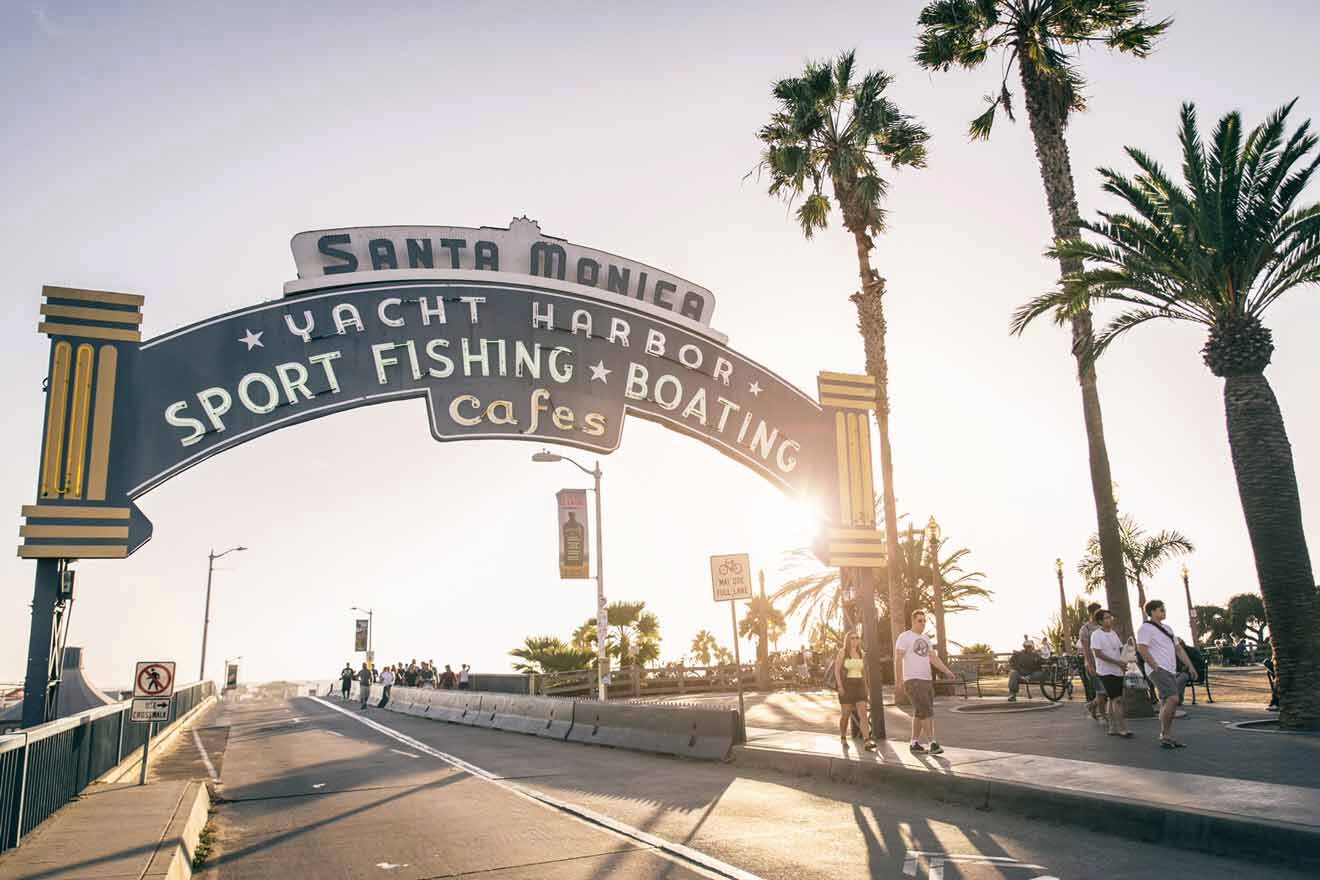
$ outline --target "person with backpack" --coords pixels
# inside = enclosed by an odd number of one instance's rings
[[[1190,675],[1179,671],[1179,662],[1189,671],[1195,668],[1186,652],[1171,630],[1162,623],[1167,615],[1163,600],[1153,599],[1144,608],[1147,618],[1137,633],[1137,650],[1145,666],[1145,674],[1157,692],[1160,704],[1160,747],[1166,749],[1183,748],[1185,744],[1173,739],[1173,724],[1176,710]]]

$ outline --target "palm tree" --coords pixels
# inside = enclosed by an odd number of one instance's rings
[[[1068,645],[1075,641],[1082,625],[1087,621],[1087,600],[1082,597],[1076,597],[1071,605],[1067,607],[1067,618],[1060,627],[1059,611],[1051,616],[1049,625],[1041,632],[1042,638],[1055,646],[1059,653],[1065,653]]]
[[[1019,74],[1055,239],[1074,238],[1080,222],[1065,130],[1071,113],[1085,109],[1084,81],[1078,69],[1076,51],[1085,46],[1100,43],[1143,59],[1172,22],[1168,19],[1152,24],[1144,22],[1145,0],[933,0],[921,11],[917,62],[924,68],[946,71],[956,65],[971,70],[987,61],[992,51],[1002,54],[1002,77],[997,93],[988,97],[989,107],[972,121],[969,132],[974,139],[988,139],[999,108],[1013,120],[1013,96],[1007,84],[1015,63]],[[1081,309],[1071,316],[1072,345],[1082,396],[1092,487],[1106,580],[1107,603],[1119,622],[1122,636],[1129,637],[1131,615],[1123,569],[1118,519],[1094,366],[1087,354],[1092,344],[1092,319],[1089,310]],[[1081,268],[1079,260],[1060,256],[1062,275],[1069,276]]]
[[[660,652],[660,638],[658,617],[645,609],[645,602],[620,601],[611,603],[606,607],[607,625],[613,629],[608,638],[607,649],[608,655],[618,659],[622,667],[626,661],[634,660],[642,666],[658,660]],[[593,617],[580,626],[574,635],[575,642],[580,638],[594,649],[596,640],[596,622]]]
[[[1120,534],[1125,564],[1125,576],[1137,586],[1139,607],[1144,615],[1146,600],[1144,586],[1169,559],[1195,551],[1193,544],[1179,532],[1167,530],[1151,535],[1145,532],[1130,515],[1121,515],[1120,520]],[[1088,541],[1086,555],[1078,565],[1078,572],[1083,576],[1086,592],[1091,594],[1105,582],[1098,535],[1093,534]]]
[[[1023,306],[1014,318],[1016,332],[1048,310],[1061,320],[1097,301],[1116,301],[1125,307],[1096,339],[1097,356],[1128,330],[1159,317],[1194,322],[1209,328],[1201,358],[1213,374],[1223,379],[1229,444],[1265,609],[1272,630],[1280,703],[1280,725],[1289,728],[1320,728],[1320,603],[1309,559],[1292,456],[1278,403],[1264,373],[1273,353],[1272,333],[1260,321],[1265,310],[1288,290],[1320,281],[1320,204],[1295,206],[1320,161],[1307,155],[1318,145],[1307,121],[1285,138],[1291,102],[1244,136],[1239,113],[1222,116],[1208,145],[1203,142],[1193,104],[1181,109],[1182,185],[1176,184],[1150,156],[1132,147],[1126,151],[1140,171],[1133,179],[1102,168],[1103,190],[1127,203],[1135,214],[1101,213],[1099,221],[1080,224],[1094,239],[1070,238],[1054,248],[1078,267],[1058,290]]]
[[[758,686],[764,689],[770,687],[769,642],[777,642],[787,626],[783,613],[773,605],[773,601],[764,595],[764,586],[762,573],[762,594],[754,597],[746,603],[744,615],[738,622],[738,634],[745,639],[755,637]]]
[[[565,644],[562,640],[554,636],[527,636],[523,645],[509,651],[510,655],[524,661],[512,664],[515,671],[525,673],[546,673],[585,669],[590,666],[595,657],[594,651],[577,649]]]
[[[718,642],[715,636],[707,630],[701,629],[694,637],[690,649],[694,659],[698,660],[702,666],[710,666],[716,652],[719,648]]]
[[[800,628],[803,633],[814,623],[813,618],[832,621],[839,616],[843,600],[839,568],[821,566],[817,564],[780,585],[773,595],[776,599],[790,597],[785,617],[803,614]],[[932,607],[934,595],[930,575],[930,567],[924,555],[928,547],[924,531],[911,529],[900,533],[899,564],[893,572],[901,594],[901,608]],[[941,596],[946,613],[957,613],[971,609],[973,600],[990,597],[991,591],[983,585],[984,572],[963,570],[962,564],[971,551],[965,547],[946,553],[944,548],[951,538],[942,535],[939,544]],[[884,597],[876,595],[877,615],[883,623],[887,619],[890,627],[906,628],[901,614],[896,617],[891,614],[889,601]],[[786,553],[789,564],[800,566],[815,559],[810,550],[803,548]]]
[[[808,63],[802,75],[778,81],[772,90],[779,107],[758,135],[764,146],[759,167],[770,174],[769,194],[791,201],[802,197],[795,215],[807,240],[827,226],[832,197],[842,216],[843,226],[854,237],[861,289],[850,297],[857,311],[867,373],[875,378],[886,540],[890,558],[897,556],[898,542],[889,423],[888,373],[883,302],[886,282],[870,265],[875,236],[884,231],[886,216],[882,203],[888,187],[881,168],[924,167],[928,132],[884,95],[893,78],[883,71],[873,71],[856,78],[855,53],[849,50],[830,63]],[[889,603],[902,616],[902,594],[892,577],[888,584]]]

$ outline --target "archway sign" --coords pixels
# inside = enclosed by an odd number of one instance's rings
[[[735,350],[710,324],[716,301],[711,291],[654,267],[543,235],[535,222],[520,217],[507,228],[413,227],[346,228],[298,233],[291,241],[298,277],[284,285],[283,295],[141,341],[143,296],[45,286],[39,330],[51,338],[37,504],[24,506],[19,556],[39,560],[27,694],[42,699],[59,670],[50,668],[51,617],[60,595],[49,588],[70,559],[127,557],[151,538],[152,525],[135,504],[138,497],[210,457],[274,430],[362,406],[410,398],[424,398],[430,432],[437,440],[514,439],[556,443],[607,453],[619,447],[627,415],[645,418],[707,443],[789,494],[815,502],[833,520],[828,560],[841,565],[875,565],[884,555],[873,525],[868,417],[876,396],[870,377],[822,372],[819,402]]]

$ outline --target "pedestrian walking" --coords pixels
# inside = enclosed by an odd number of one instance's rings
[[[953,674],[938,655],[925,634],[926,614],[923,610],[912,611],[911,628],[900,635],[895,646],[895,660],[896,680],[901,680],[896,689],[896,698],[902,700],[905,693],[913,708],[911,752],[938,754],[944,751],[935,738],[934,711],[934,692],[932,674],[932,665],[951,678]],[[924,733],[929,744],[924,747],[921,741]]]
[[[1123,644],[1121,637],[1113,629],[1114,617],[1106,610],[1100,609],[1095,612],[1094,619],[1097,628],[1091,633],[1089,651],[1102,688],[1097,695],[1097,712],[1105,714],[1108,735],[1130,738],[1134,735],[1127,729],[1123,700],[1125,665],[1122,660]]]
[[[1096,616],[1101,609],[1101,604],[1092,602],[1087,607],[1087,618],[1079,630],[1077,645],[1083,659],[1084,669],[1082,677],[1086,698],[1085,710],[1092,719],[1100,720],[1099,708],[1101,691],[1098,685],[1098,673],[1091,645],[1091,635],[1100,628]],[[1115,658],[1119,652],[1114,652]]]
[[[391,667],[386,667],[382,672],[380,676],[380,682],[383,692],[377,708],[385,708],[389,701],[393,684],[395,683],[395,673]]]
[[[469,689],[470,683],[470,666],[465,663],[461,665],[461,669],[458,675],[458,689],[464,690]]]
[[[440,675],[440,685],[442,689],[454,689],[456,681],[456,676],[449,664],[446,664],[444,672]]]
[[[350,664],[347,660],[345,666],[340,674],[341,686],[341,700],[346,701],[350,698],[351,687],[355,674]]]
[[[1155,599],[1146,603],[1145,610],[1147,619],[1139,629],[1137,637],[1137,650],[1145,663],[1147,676],[1157,692],[1160,703],[1160,746],[1166,749],[1182,748],[1186,745],[1173,738],[1173,723],[1177,707],[1182,698],[1182,692],[1191,676],[1178,671],[1179,661],[1189,670],[1194,668],[1189,657],[1170,629],[1162,623],[1167,614],[1163,601]]]
[[[860,635],[854,631],[847,634],[834,664],[834,672],[840,706],[840,741],[844,752],[849,749],[848,734],[849,724],[855,709],[860,720],[860,729],[864,750],[871,751],[875,749],[875,743],[871,736],[869,720],[869,702],[864,671],[865,664]]]
[[[361,704],[359,709],[364,710],[367,708],[373,676],[373,673],[365,660],[358,674],[358,678]]]

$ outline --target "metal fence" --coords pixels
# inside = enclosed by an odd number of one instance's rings
[[[0,853],[14,847],[39,824],[91,783],[143,746],[149,735],[153,740],[167,725],[136,723],[129,721],[130,700],[93,709],[0,738]],[[172,698],[170,721],[177,720],[216,691],[212,682],[200,682],[178,688]]]

